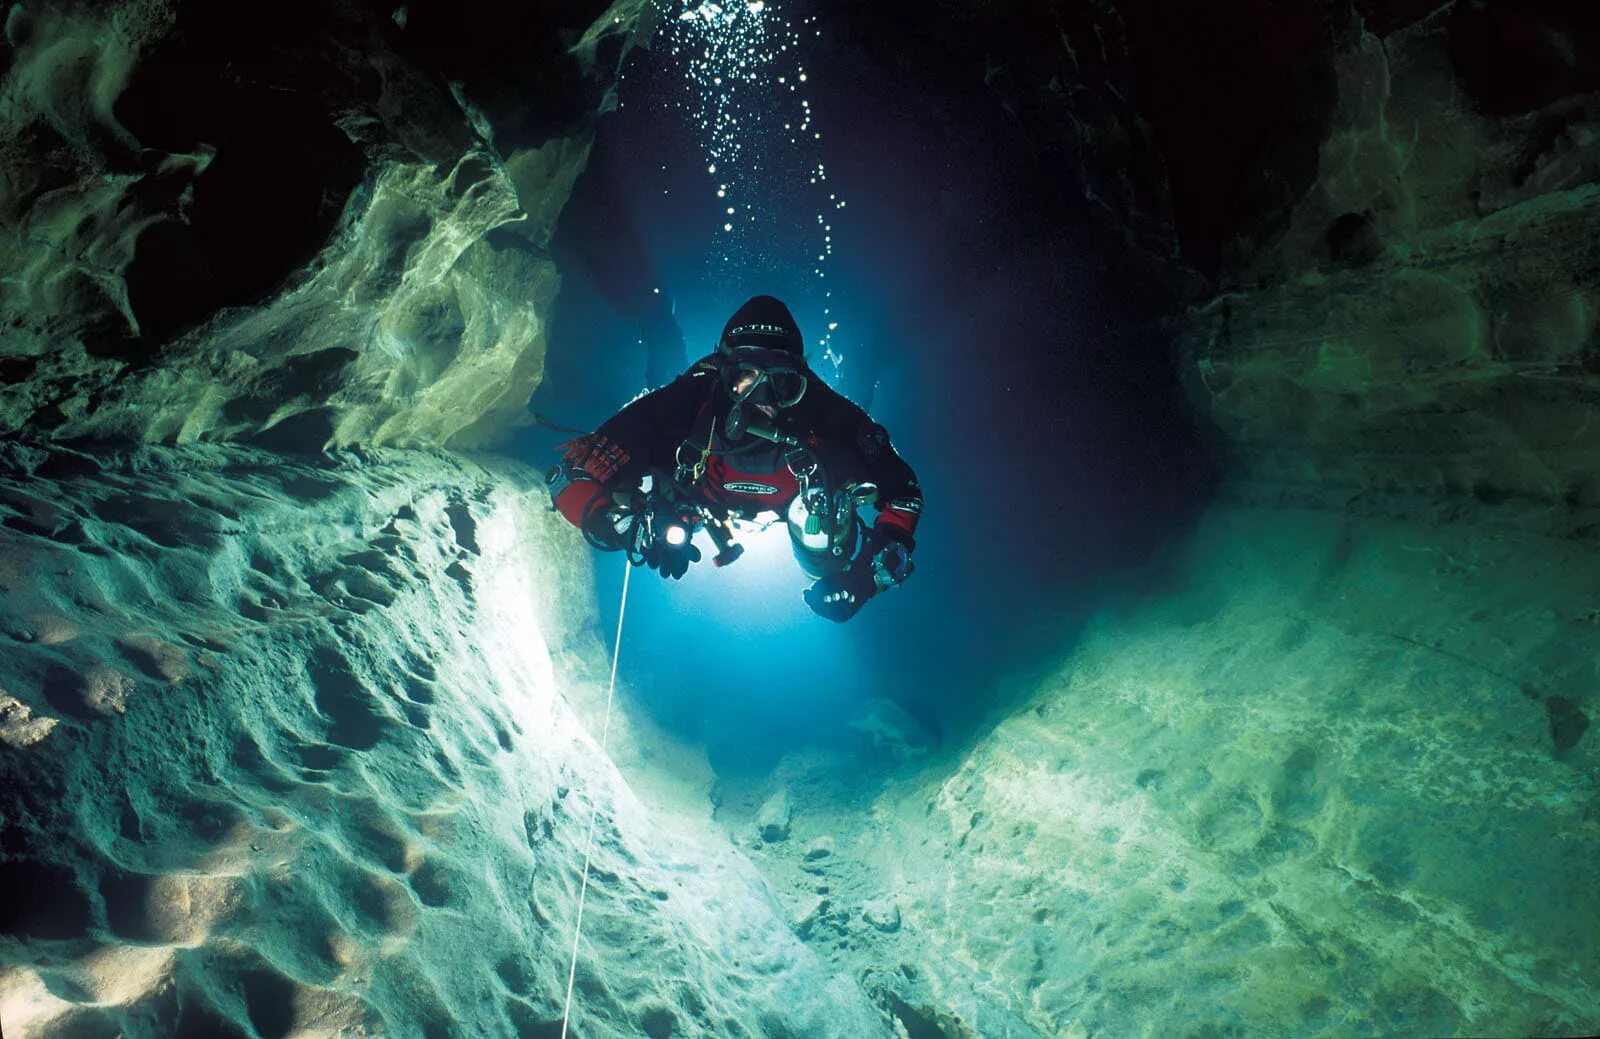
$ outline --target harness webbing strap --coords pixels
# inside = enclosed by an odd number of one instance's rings
[[[709,458],[713,454],[716,426],[716,417],[714,405],[717,389],[717,382],[713,379],[710,394],[697,412],[689,435],[678,448],[675,455],[676,467],[673,478],[685,492],[696,485],[704,475]]]
[[[585,842],[583,868],[563,1015],[561,1038],[566,1039],[574,989],[576,968],[590,869],[593,840],[598,818],[599,798],[592,798],[591,817]],[[633,568],[625,559],[624,575],[602,732],[601,751],[605,753],[608,743],[609,727],[612,710],[630,575]]]
[[[700,481],[705,474],[708,462],[712,454],[712,446],[715,439],[716,419],[713,415],[704,448],[700,452],[699,458],[692,464],[684,463],[680,451],[679,464],[674,479],[680,485],[680,489],[687,491]],[[685,441],[684,448],[692,451],[692,442]]]

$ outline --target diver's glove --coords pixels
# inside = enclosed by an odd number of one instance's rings
[[[807,605],[820,616],[836,622],[846,621],[854,616],[865,602],[879,592],[903,582],[914,570],[909,547],[902,538],[875,528],[867,536],[860,551],[851,566],[841,573],[828,575],[815,582],[804,594]]]
[[[630,531],[631,541],[628,558],[635,565],[644,565],[656,570],[664,578],[681,579],[691,564],[701,559],[701,551],[691,542],[694,526],[692,518],[680,516],[664,505],[656,505],[636,516]]]
[[[850,620],[877,590],[870,568],[859,563],[841,572],[827,575],[819,579],[804,592],[804,601],[818,615],[835,623]]]

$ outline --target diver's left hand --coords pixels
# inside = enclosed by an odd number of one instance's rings
[[[840,573],[828,575],[816,581],[804,594],[805,602],[816,614],[831,621],[842,622],[851,619],[877,590],[871,567],[856,565]]]

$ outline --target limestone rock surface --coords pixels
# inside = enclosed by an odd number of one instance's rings
[[[1276,484],[1362,487],[1592,505],[1599,501],[1600,318],[1600,96],[1591,77],[1549,75],[1546,91],[1519,96],[1528,86],[1509,72],[1530,33],[1571,54],[1600,47],[1600,25],[1507,10],[1511,5],[1457,5],[1386,36],[1363,31],[1332,64],[1336,100],[1318,146],[1315,177],[1300,198],[1278,210],[1280,234],[1240,251],[1217,297],[1193,310],[1180,336],[1186,385],[1193,401],[1226,436],[1236,477]]]
[[[862,908],[863,919],[871,926],[880,932],[891,933],[899,929],[901,922],[900,909],[893,899],[881,898],[867,902]]]
[[[595,118],[645,4],[572,4],[559,13],[486,4],[410,3],[401,18],[357,2],[265,8],[248,19],[228,5],[176,4],[161,0],[72,5],[40,1],[9,4],[4,27],[10,53],[0,86],[0,269],[0,432],[68,438],[120,436],[155,442],[249,439],[261,446],[314,452],[330,445],[477,445],[519,419],[542,374],[549,312],[560,281],[547,248],[553,227],[588,153]]]
[[[1600,10],[1562,3],[1309,0],[1185,6],[1150,0],[1063,4],[965,3],[863,5],[854,18],[881,44],[882,58],[917,75],[980,78],[1023,131],[1041,169],[1040,217],[1085,206],[1102,231],[1094,254],[1124,274],[1118,279],[1177,346],[1177,363],[1188,399],[1215,430],[1217,452],[1230,478],[1283,486],[1356,488],[1596,504],[1600,429],[1591,419],[1600,400],[1600,270]]]
[[[1591,661],[1600,644],[1592,586],[1593,534],[1530,533],[1521,517],[1450,524],[1235,505],[1210,515],[1164,594],[1106,612],[1038,695],[949,765],[888,785],[857,840],[858,856],[903,908],[902,936],[938,1006],[954,1007],[972,982],[943,978],[951,963],[983,964],[994,998],[1044,1035],[1149,1036],[1228,1031],[1334,1037],[1355,1034],[1585,1034],[1600,1021],[1600,1003],[1588,981],[1600,967],[1593,938],[1600,911],[1592,879],[1600,844],[1600,800],[1592,719],[1600,709]]]
[[[771,795],[762,805],[756,817],[756,831],[763,841],[770,843],[786,840],[789,836],[794,809],[787,790],[780,788]]]
[[[582,541],[552,512],[534,474],[514,465],[425,452],[352,453],[314,463],[234,447],[148,448],[122,453],[0,446],[0,912],[0,1016],[6,1036],[546,1035],[558,1031],[591,809],[599,808],[572,1022],[576,1035],[892,1035],[882,1013],[793,936],[780,903],[708,818],[648,800],[617,772],[569,701],[564,658],[600,658]]]
[[[911,763],[927,769],[911,774],[942,777],[955,762],[885,755],[868,745],[843,753],[798,752],[781,762],[775,774],[804,810],[793,815],[789,839],[752,846],[748,858],[787,909],[793,931],[832,973],[855,979],[859,991],[884,1014],[898,1034],[974,1039],[996,1036],[1031,1039],[1053,1034],[1021,1014],[992,966],[951,953],[908,917],[906,870],[916,870],[931,885],[942,870],[949,884],[957,879],[943,858],[930,857],[925,837],[907,844],[907,820],[923,813],[921,802],[890,803],[896,795],[874,801],[871,792],[890,782],[894,791],[916,785],[903,770]],[[717,819],[729,834],[747,833],[764,804],[765,784],[750,786],[748,777],[722,776],[717,780],[723,797]],[[993,911],[1008,916],[1011,907],[995,907]]]

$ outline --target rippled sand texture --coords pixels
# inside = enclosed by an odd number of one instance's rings
[[[1597,709],[1595,545],[1581,529],[1543,535],[1486,522],[1466,527],[1347,517],[1290,509],[1224,508],[1211,515],[1171,584],[1102,617],[1053,679],[943,775],[880,800],[889,835],[872,854],[904,910],[905,924],[932,944],[920,962],[937,977],[946,961],[974,966],[1044,1035],[1578,1035],[1600,1027],[1600,898],[1595,887],[1600,835],[1596,742],[1586,720]],[[948,990],[945,1006],[960,1007],[966,983]]]
[[[858,994],[821,974],[745,861],[694,819],[652,813],[619,777],[565,703],[552,653],[573,673],[605,663],[594,630],[585,548],[551,517],[535,473],[428,453],[346,456],[337,464],[299,464],[234,449],[144,450],[118,458],[0,448],[0,777],[4,784],[0,838],[0,1017],[6,1036],[551,1036],[558,1032],[590,797],[601,802],[572,1035],[884,1035]]]

